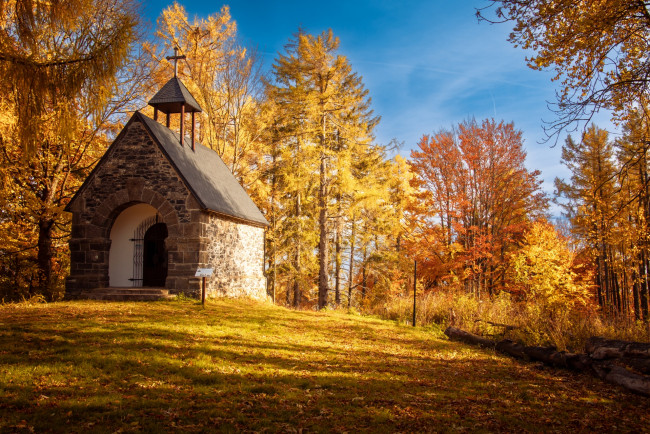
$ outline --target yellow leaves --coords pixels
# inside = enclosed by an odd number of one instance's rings
[[[456,254],[465,252],[465,249],[462,244],[461,244],[457,242],[453,242],[449,247],[449,251],[452,255],[453,256]]]
[[[102,88],[113,81],[116,71],[124,65],[127,53],[134,39],[132,30],[137,20],[130,0],[73,0],[51,4],[44,2],[33,3],[22,0],[23,6],[7,10],[7,30],[0,35],[0,46],[12,47],[11,60],[6,59],[0,66],[4,80],[1,84],[3,95],[14,100],[15,115],[19,120],[17,137],[22,148],[33,153],[43,140],[40,133],[44,129],[56,130],[59,136],[69,138],[71,125],[77,114],[77,99],[85,98],[101,106],[106,102],[106,93]],[[90,22],[98,23],[98,27],[86,26]],[[50,119],[49,123],[44,122],[45,117]]]
[[[524,1],[498,0],[494,4],[501,6],[495,11],[498,18],[514,21],[514,28],[509,38],[512,43],[525,49],[534,51],[534,56],[526,59],[529,67],[539,70],[554,67],[556,74],[553,80],[561,82],[558,98],[560,117],[558,128],[566,120],[570,122],[582,115],[584,107],[608,107],[618,114],[631,108],[645,93],[647,67],[643,66],[647,56],[648,27],[650,20],[645,3],[626,0],[582,1],[577,2],[562,0],[528,0]]]
[[[278,222],[277,230],[286,234],[273,239],[282,239],[287,256],[279,257],[287,271],[280,279],[290,278],[298,285],[308,281],[291,275],[294,271],[306,275],[313,272],[314,249],[306,248],[308,238],[316,235],[325,246],[332,237],[336,246],[336,275],[340,284],[342,275],[342,263],[349,262],[346,279],[350,289],[362,286],[364,293],[372,287],[382,294],[392,291],[401,276],[392,269],[398,261],[388,253],[393,237],[400,236],[405,197],[408,193],[408,169],[403,159],[396,164],[386,160],[384,148],[373,143],[372,131],[379,119],[373,117],[367,92],[345,57],[337,54],[339,42],[331,30],[318,35],[308,35],[301,31],[274,63],[274,81],[265,88],[273,112],[266,133],[272,142],[272,164],[268,166],[271,179],[278,186],[273,198]],[[318,255],[329,255],[330,247],[319,247]],[[288,227],[300,224],[300,229],[297,233]],[[307,292],[312,290],[302,285],[302,290]]]
[[[4,98],[0,98],[0,133],[4,139],[7,140],[9,131],[12,131],[15,126],[16,122],[16,116],[13,110],[13,106],[8,100]]]
[[[574,266],[575,256],[568,248],[565,242],[560,240],[554,228],[548,223],[536,222],[527,230],[519,250],[514,253],[511,261],[514,271],[514,279],[516,283],[524,288],[524,293],[527,299],[539,305],[548,307],[552,310],[561,309],[570,309],[577,305],[585,305],[590,298],[589,287],[579,280],[573,270]]]
[[[239,45],[236,40],[236,23],[232,20],[228,6],[222,7],[220,11],[205,18],[189,18],[184,7],[175,3],[164,10],[158,21],[156,35],[162,43],[146,46],[154,61],[151,66],[155,83],[153,89],[157,90],[172,77],[170,66],[164,59],[171,50],[177,47],[187,58],[178,64],[178,74],[204,111],[198,117],[198,139],[202,144],[211,148],[218,153],[235,176],[241,178],[245,187],[260,187],[255,171],[260,163],[261,143],[260,133],[263,129],[258,98],[261,82],[255,53]],[[172,128],[178,128],[176,120],[172,120]]]

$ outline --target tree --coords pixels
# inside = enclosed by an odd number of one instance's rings
[[[359,304],[365,307],[381,306],[394,297],[401,296],[413,285],[408,283],[412,275],[413,262],[402,245],[407,229],[407,204],[411,200],[412,190],[409,182],[413,175],[409,169],[408,163],[399,155],[391,160],[386,159],[382,148],[381,152],[371,150],[365,155],[359,155],[355,168],[355,175],[359,183],[359,194],[354,195],[355,204],[350,208],[353,215],[351,219],[356,229],[356,237],[350,237],[361,254],[357,260],[350,250],[350,267],[357,263],[356,283],[353,277],[348,283],[360,287]],[[352,295],[350,290],[348,297]]]
[[[513,255],[511,260],[513,265],[514,283],[522,287],[522,293],[525,300],[542,306],[552,312],[586,305],[591,296],[589,289],[589,283],[582,280],[574,270],[577,266],[575,259],[575,253],[569,250],[565,242],[561,240],[552,225],[544,222],[535,222],[528,227],[518,249]]]
[[[132,0],[53,0],[49,2],[28,0],[0,0],[0,73],[15,99],[13,107],[17,120],[15,126],[16,137],[22,148],[32,153],[40,143],[48,140],[47,134],[65,139],[73,135],[79,119],[76,108],[79,98],[83,97],[94,115],[99,114],[111,95],[110,90],[114,88],[116,74],[124,65],[137,34],[138,17],[135,4]]]
[[[632,309],[636,320],[650,321],[649,315],[648,302],[650,291],[649,275],[650,271],[650,246],[648,242],[650,233],[648,223],[650,219],[650,179],[648,175],[648,147],[650,135],[650,129],[647,116],[639,111],[633,111],[624,127],[624,135],[616,140],[618,169],[620,189],[618,193],[620,210],[616,225],[622,228],[621,245],[622,250],[621,254],[625,260],[625,267],[623,271],[629,274],[629,279],[624,274],[624,287],[631,286]]]
[[[2,167],[2,195],[5,201],[0,227],[3,244],[2,256],[3,268],[18,284],[17,275],[26,273],[20,284],[27,295],[39,293],[52,300],[60,294],[60,275],[64,275],[65,262],[55,258],[62,250],[68,223],[62,209],[99,157],[107,142],[108,120],[119,124],[119,114],[135,97],[143,70],[140,64],[133,63],[129,51],[136,37],[137,18],[134,5],[126,0],[96,0],[63,2],[0,2],[3,24],[0,40],[2,44],[0,94],[7,121],[0,124],[0,159]],[[21,257],[37,265],[33,273],[30,266],[17,271]],[[24,237],[13,237],[14,231],[23,231]],[[55,273],[55,267],[60,267],[62,273]],[[123,93],[120,98],[113,98],[118,92]]]
[[[577,144],[569,135],[562,149],[562,163],[568,167],[572,174],[570,183],[560,179],[555,180],[557,195],[567,200],[560,205],[564,207],[567,217],[571,219],[574,232],[588,243],[591,255],[597,266],[596,279],[599,305],[603,307],[616,305],[615,284],[617,277],[613,267],[612,254],[614,219],[616,213],[615,196],[618,191],[613,145],[608,139],[608,133],[592,124],[583,134],[581,142]]]
[[[372,131],[379,119],[373,117],[367,90],[365,90],[360,76],[353,72],[347,59],[337,53],[339,41],[330,30],[317,36],[309,35],[301,31],[296,35],[296,39],[286,46],[286,54],[280,54],[273,66],[274,82],[267,85],[268,92],[277,102],[286,116],[283,121],[286,126],[286,132],[292,146],[299,146],[301,150],[295,155],[302,157],[301,163],[310,166],[315,165],[318,176],[316,197],[318,214],[318,307],[323,308],[328,303],[330,255],[332,231],[331,219],[337,197],[342,197],[344,191],[352,187],[350,170],[355,150],[369,146],[373,138]],[[297,201],[305,197],[299,194]],[[296,206],[296,215],[301,209]]]
[[[307,94],[303,82],[288,74],[275,72],[275,84],[266,83],[266,113],[273,120],[266,123],[265,139],[269,144],[267,161],[270,161],[266,175],[267,183],[272,185],[270,209],[273,211],[270,237],[274,240],[273,251],[274,269],[278,269],[277,258],[281,259],[281,277],[276,274],[272,285],[276,287],[284,283],[286,304],[300,307],[304,296],[308,296],[309,282],[314,279],[315,258],[313,249],[308,248],[317,243],[318,237],[317,229],[312,223],[316,217],[316,182],[314,174],[318,173],[317,151],[314,143],[310,138],[308,104],[306,98]]]
[[[537,221],[528,226],[518,247],[513,253],[510,261],[512,266],[513,285],[517,290],[516,295],[523,303],[529,319],[523,326],[525,333],[536,336],[544,341],[557,342],[570,326],[579,311],[583,311],[591,306],[591,277],[577,258],[576,252],[569,250],[565,241],[560,238],[553,226],[543,221]]]
[[[228,6],[223,6],[220,11],[205,18],[190,19],[184,7],[175,2],[163,11],[159,19],[156,34],[162,44],[145,44],[146,49],[153,57],[152,69],[157,90],[170,79],[169,65],[164,59],[173,49],[178,48],[187,58],[178,65],[178,74],[204,111],[199,122],[200,141],[217,152],[237,178],[247,186],[257,181],[257,157],[262,154],[260,134],[264,127],[260,123],[260,106],[262,95],[261,65],[254,52],[245,48],[237,41],[236,24],[232,19]]]
[[[526,155],[519,131],[513,125],[486,119],[480,124],[472,120],[460,124],[455,131],[442,131],[433,136],[423,136],[418,149],[411,152],[411,167],[416,176],[412,181],[413,187],[419,189],[422,202],[410,208],[417,222],[415,230],[421,237],[409,243],[409,248],[423,266],[421,270],[430,281],[452,285],[460,281],[467,291],[479,296],[483,293],[492,294],[507,288],[507,257],[528,222],[543,215],[547,207],[547,200],[541,189],[538,171],[527,171],[524,165]]]
[[[547,133],[552,136],[576,121],[589,121],[595,112],[602,108],[612,110],[617,118],[622,119],[637,102],[648,102],[650,79],[650,58],[646,55],[650,49],[650,13],[648,9],[648,2],[640,0],[608,0],[595,2],[587,0],[491,0],[491,5],[478,11],[478,17],[490,21],[514,21],[514,28],[508,40],[526,50],[532,50],[533,55],[527,58],[528,67],[538,70],[551,68],[555,70],[555,80],[561,83],[555,107],[558,118],[550,124]],[[495,18],[486,17],[489,9],[495,10]]]

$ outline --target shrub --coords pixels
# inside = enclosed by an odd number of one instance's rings
[[[551,345],[561,350],[582,351],[588,338],[592,336],[603,336],[609,338],[642,341],[650,341],[650,330],[646,324],[620,320],[603,321],[595,310],[586,308],[558,310],[549,308],[545,304],[516,300],[508,294],[504,292],[492,298],[479,299],[472,295],[460,292],[430,291],[417,296],[417,324],[421,326],[436,324],[443,328],[455,326],[471,332],[495,339],[509,338],[530,345]],[[396,297],[379,308],[375,307],[371,312],[384,318],[400,322],[412,322],[413,297]]]

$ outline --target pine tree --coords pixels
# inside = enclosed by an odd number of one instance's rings
[[[575,233],[587,240],[597,267],[596,280],[598,291],[598,299],[600,306],[611,310],[616,303],[614,288],[617,277],[611,260],[612,234],[615,212],[614,206],[617,183],[613,144],[609,141],[607,132],[592,124],[583,135],[580,143],[576,143],[572,137],[568,136],[562,150],[562,163],[568,167],[572,174],[569,183],[559,179],[555,180],[557,194],[568,201],[561,204],[566,211],[566,216],[571,220]]]
[[[327,306],[330,287],[330,241],[332,237],[331,216],[337,212],[336,198],[342,195],[349,186],[346,182],[355,148],[369,145],[372,140],[372,130],[379,119],[372,117],[368,95],[359,76],[353,72],[346,58],[337,54],[339,43],[330,30],[317,36],[308,35],[301,31],[296,35],[296,39],[287,45],[285,54],[279,56],[274,65],[274,83],[268,85],[269,93],[281,103],[285,114],[293,118],[294,146],[300,147],[300,163],[310,167],[315,164],[318,175],[316,182],[316,204],[318,215],[318,308]],[[301,211],[300,205],[301,195],[297,195],[296,214]],[[286,124],[293,123],[288,118]]]
[[[648,223],[650,216],[650,184],[648,176],[648,160],[647,156],[650,131],[645,115],[638,112],[630,112],[629,121],[625,124],[623,136],[616,141],[619,179],[620,179],[620,198],[619,225],[621,229],[621,254],[625,261],[624,271],[630,274],[630,278],[625,280],[629,284],[622,286],[626,289],[631,286],[631,306],[636,320],[650,321],[648,308],[649,290],[650,254],[648,240],[649,230]]]

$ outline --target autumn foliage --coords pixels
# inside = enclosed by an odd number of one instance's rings
[[[487,119],[480,124],[473,120],[459,124],[453,131],[442,131],[433,136],[423,136],[418,149],[411,152],[411,167],[415,175],[411,183],[418,190],[410,208],[412,215],[412,233],[406,244],[411,254],[421,262],[423,275],[431,287],[461,287],[477,296],[494,295],[503,290],[511,291],[512,279],[509,258],[524,230],[530,222],[543,217],[548,202],[542,191],[538,172],[529,172],[524,165],[525,156],[520,133],[510,124]]]
[[[390,315],[407,304],[416,285],[436,313],[451,299],[460,301],[445,316],[431,315],[432,321],[453,321],[485,303],[529,315],[522,328],[539,335],[539,341],[559,342],[558,331],[584,318],[648,322],[650,258],[648,227],[650,200],[647,166],[648,120],[643,85],[635,86],[634,65],[646,64],[635,31],[649,21],[645,9],[616,0],[605,1],[592,11],[588,2],[550,2],[495,1],[498,17],[516,22],[511,41],[537,51],[528,63],[537,70],[554,66],[563,86],[558,98],[564,116],[556,126],[572,121],[589,107],[609,107],[625,125],[624,135],[615,141],[593,126],[577,141],[568,137],[561,160],[571,171],[572,179],[556,181],[558,203],[565,208],[568,230],[561,234],[549,221],[549,197],[543,192],[540,172],[527,167],[522,134],[512,123],[491,119],[466,121],[423,137],[406,160],[391,143],[378,143],[373,133],[379,121],[362,78],[339,49],[340,41],[331,30],[314,35],[301,28],[265,70],[258,57],[237,38],[237,26],[227,6],[204,18],[190,18],[183,6],[175,2],[162,12],[153,37],[146,42],[139,33],[137,7],[128,0],[105,0],[36,2],[0,0],[1,24],[0,89],[0,297],[7,300],[41,296],[53,301],[61,297],[67,269],[69,221],[63,209],[121,127],[127,114],[141,107],[172,76],[172,65],[164,59],[176,48],[188,58],[178,64],[178,75],[205,111],[197,120],[197,138],[220,155],[268,219],[265,266],[270,297],[277,303],[298,308],[350,308]],[[600,12],[613,20],[618,12],[630,14],[619,22],[592,21]],[[597,56],[613,46],[621,56],[604,61]],[[23,79],[30,71],[43,80],[31,83]],[[566,45],[566,35],[584,40]],[[102,25],[84,27],[84,20]]]
[[[640,102],[644,105],[648,100],[648,72],[650,65],[647,55],[649,44],[650,15],[647,2],[626,0],[579,1],[565,0],[491,0],[488,4],[477,12],[480,18],[493,22],[510,21],[513,26],[509,41],[527,51],[527,65],[534,70],[552,70],[554,80],[558,83],[557,101],[550,106],[557,116],[547,124],[547,133],[558,136],[567,128],[573,129],[579,121],[590,120],[595,113],[608,108],[617,120],[627,119],[634,107]]]
[[[561,203],[576,235],[581,241],[580,250],[592,265],[598,303],[606,315],[626,320],[648,320],[648,268],[647,223],[648,213],[647,138],[647,123],[637,114],[626,125],[625,134],[612,142],[607,132],[593,125],[583,134],[580,143],[569,137],[563,146],[562,161],[571,171],[571,180],[556,179],[556,186]]]
[[[135,57],[130,53],[137,37],[139,17],[134,3],[129,0],[80,0],[41,2],[16,0],[0,2],[0,118],[0,272],[0,299],[14,299],[37,294],[49,300],[56,300],[62,296],[62,283],[67,273],[69,215],[62,210],[107,146],[107,136],[119,120],[119,112],[132,108],[133,95],[140,92],[140,75]]]

